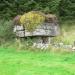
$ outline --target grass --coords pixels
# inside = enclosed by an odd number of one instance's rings
[[[52,48],[51,48],[47,51],[43,51],[39,50],[39,52],[36,48],[36,50],[29,48],[29,46],[25,45],[28,43],[22,42],[25,44],[21,44],[19,40],[15,41],[11,40],[13,41],[10,41],[6,43],[4,42],[6,44],[2,44],[0,47],[0,75],[75,75],[75,52],[68,52],[60,49]],[[56,37],[53,39],[55,43],[56,42],[63,42],[65,44],[73,44],[73,43],[75,40],[75,20],[73,21],[66,21],[61,24],[61,32],[62,32],[60,36]],[[4,37],[6,35],[5,33]],[[3,37],[2,33],[1,34]],[[24,48],[24,52],[23,50]],[[2,30],[2,27],[1,28]],[[30,50],[32,51],[29,51]]]
[[[72,53],[56,53],[50,52],[52,53],[48,52],[35,52],[24,50],[26,51],[17,51],[17,50],[13,48],[9,49],[11,48],[0,48],[0,75],[75,75],[75,53],[71,52]]]
[[[65,21],[62,21],[60,25],[60,35],[56,37],[55,36],[53,40],[56,42],[63,42],[65,44],[73,44],[75,40],[75,20],[69,20]]]

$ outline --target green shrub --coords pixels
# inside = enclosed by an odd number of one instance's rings
[[[3,40],[10,40],[13,36],[13,27],[11,19],[10,21],[0,20],[0,41]]]
[[[22,13],[27,12],[33,10],[39,10],[47,12],[51,12],[55,13],[58,12],[58,8],[59,2],[61,0],[1,0],[0,3],[0,18],[10,19],[8,18],[11,17],[11,18],[17,15],[18,14],[24,14]]]
[[[68,18],[66,19],[74,17],[75,19],[75,0],[61,0],[59,4],[59,12],[60,16],[65,16],[63,17],[67,16]]]
[[[53,38],[53,41],[57,43],[61,43],[61,42],[65,44],[73,44],[75,40],[75,20],[64,20],[66,21],[62,21],[60,25],[61,25],[60,29],[61,31],[61,35]]]
[[[24,25],[24,26],[27,30],[32,31],[39,25],[40,25],[45,21],[45,17],[41,12],[37,11],[30,11],[32,12],[25,13],[25,14],[21,16],[20,21],[21,24]]]

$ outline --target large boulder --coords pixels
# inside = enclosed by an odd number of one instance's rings
[[[56,36],[60,34],[60,31],[58,21],[56,16],[52,14],[47,14],[42,16],[46,17],[45,18],[44,22],[43,23],[39,22],[42,24],[36,25],[36,26],[34,30],[32,31],[27,30],[27,27],[26,29],[25,24],[23,25],[16,25],[15,23],[14,32],[16,32],[16,36],[21,37],[35,36],[50,36],[48,37],[52,36]],[[22,20],[22,16],[21,19],[19,20]],[[25,17],[24,15],[23,19]],[[28,15],[28,14],[27,13],[27,15]],[[32,16],[32,15],[31,14],[31,16]],[[27,17],[27,16],[26,15],[26,17]],[[31,18],[31,17],[30,16],[30,18]],[[37,20],[37,17],[36,18]],[[30,20],[30,19],[29,18],[29,20]],[[24,23],[24,20],[23,21]],[[35,23],[35,22],[34,21],[34,23]]]

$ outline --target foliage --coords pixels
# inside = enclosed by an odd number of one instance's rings
[[[68,21],[64,20],[66,21],[62,21],[60,25],[61,32],[60,30],[60,36],[55,37],[54,36],[53,41],[57,43],[61,43],[73,45],[75,40],[75,20],[66,20]]]
[[[54,13],[58,12],[58,8],[59,2],[61,0],[1,0],[0,3],[0,17],[2,18],[9,19],[11,16],[11,18],[17,15],[18,14],[19,15],[20,14],[24,14],[22,13],[27,12],[33,10],[39,10],[44,12],[47,13],[51,12]]]
[[[59,6],[59,14],[60,16],[64,16],[75,17],[75,0],[61,0]]]
[[[13,37],[13,27],[11,19],[10,21],[1,20],[0,23],[0,41],[3,39],[8,40]]]
[[[21,15],[17,15],[13,20],[13,24],[16,25],[20,25],[20,21]]]
[[[25,14],[21,16],[20,21],[22,25],[24,25],[25,28],[30,31],[34,30],[37,26],[42,24],[44,22],[45,18],[45,16],[40,12],[34,11],[30,11],[32,12],[25,13]]]
[[[8,18],[11,17],[11,18],[17,15],[18,14],[19,15],[20,14],[24,14],[22,13],[27,12],[33,10],[38,10],[42,11],[46,13],[53,13],[57,14],[61,16],[67,16],[74,17],[75,15],[75,0],[12,0],[14,1],[10,0],[1,0],[0,3],[0,18],[10,19]]]

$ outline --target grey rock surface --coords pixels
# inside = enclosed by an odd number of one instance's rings
[[[34,36],[56,36],[60,34],[60,29],[58,24],[52,23],[44,23],[41,25],[37,26],[37,28],[33,31],[32,32],[25,30],[27,29],[24,30],[23,26],[16,26],[14,27],[14,31],[16,34],[16,36],[21,37]]]

